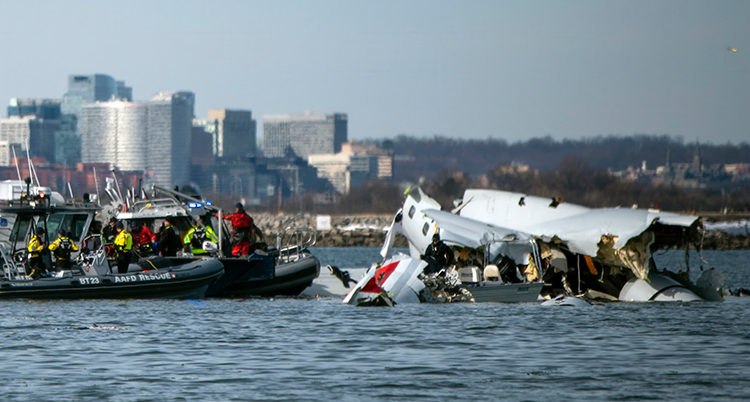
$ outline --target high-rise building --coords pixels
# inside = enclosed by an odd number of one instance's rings
[[[348,194],[351,189],[363,183],[371,177],[372,162],[372,158],[368,156],[342,153],[336,154],[320,154],[308,156],[308,164],[317,169],[317,177],[328,180],[337,193]]]
[[[213,152],[216,157],[233,159],[253,157],[256,156],[256,121],[252,119],[251,111],[241,110],[216,109],[208,111],[208,121],[216,121],[216,129],[213,135]]]
[[[81,110],[79,125],[82,146],[81,159],[83,163],[108,163],[124,171],[144,170],[146,166],[147,154],[146,144],[147,140],[148,104],[117,101],[109,101],[84,104]]]
[[[353,155],[366,156],[370,158],[370,178],[376,178],[382,180],[391,180],[393,177],[393,151],[382,149],[374,144],[360,144],[350,141],[343,144],[341,153]]]
[[[28,150],[31,157],[42,157],[50,162],[54,161],[55,148],[54,137],[55,132],[59,129],[59,121],[55,119],[46,119],[36,118],[30,115],[23,117],[14,116],[0,119],[0,141],[5,141],[11,144],[18,144],[15,150],[23,155]]]
[[[61,112],[61,100],[57,99],[25,99],[11,98],[7,110],[8,117],[13,116],[23,117],[26,116],[33,116],[37,118],[50,119],[59,119]]]
[[[95,74],[93,75],[69,75],[68,80],[68,90],[62,99],[61,112],[64,114],[71,114],[79,116],[80,111],[83,104],[99,101],[107,101],[118,95],[118,84],[111,76],[103,74]],[[132,100],[132,88],[131,90],[131,99],[124,99],[130,101]],[[122,81],[123,92],[125,87]]]
[[[83,75],[74,75],[68,75],[68,90],[63,96],[60,109],[62,114],[60,118],[60,129],[55,134],[56,161],[71,163],[80,161],[81,153],[80,132],[78,128],[78,122],[83,104],[101,101],[109,101],[115,99],[126,101],[132,101],[132,88],[125,86],[125,81],[116,81],[111,76],[103,74]]]
[[[124,81],[116,81],[116,97],[121,100],[126,101],[132,101],[132,87],[126,86]]]
[[[263,117],[264,141],[263,139],[264,156],[271,158],[294,156],[305,158],[314,154],[334,154],[340,152],[342,144],[347,141],[347,114],[313,114],[307,113],[295,115],[269,115]]]
[[[18,147],[19,144],[12,144],[7,141],[0,141],[0,166],[11,166],[12,164],[13,152],[12,147]]]
[[[147,178],[155,184],[169,188],[176,185],[181,186],[190,183],[191,134],[195,96],[192,92],[160,92],[151,98],[148,105],[147,167],[151,176]]]

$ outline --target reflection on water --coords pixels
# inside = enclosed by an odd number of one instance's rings
[[[3,336],[0,388],[3,400],[124,401],[175,400],[216,401],[239,400],[552,400],[747,400],[750,396],[750,298],[729,298],[723,303],[615,303],[589,308],[546,308],[535,304],[400,305],[394,308],[355,308],[334,300],[260,299],[65,301],[4,301],[0,324]],[[721,252],[706,259],[713,264],[727,263],[734,267],[725,272],[736,286],[748,282],[747,253]],[[348,265],[342,251],[336,253],[342,267],[357,266],[353,256]],[[321,264],[328,264],[326,249],[321,249]],[[359,257],[365,250],[350,250]]]

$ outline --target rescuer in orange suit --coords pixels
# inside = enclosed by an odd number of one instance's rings
[[[235,213],[223,216],[223,219],[231,221],[233,231],[231,239],[231,243],[233,247],[232,254],[236,257],[238,257],[251,254],[251,243],[253,228],[253,220],[245,211],[241,203],[236,203]]]

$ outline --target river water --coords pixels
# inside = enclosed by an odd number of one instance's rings
[[[2,401],[231,401],[494,400],[528,401],[603,400],[750,401],[750,298],[729,297],[722,303],[616,303],[584,308],[542,307],[538,303],[514,304],[399,305],[393,308],[359,308],[341,304],[339,300],[282,298],[268,299],[17,301],[1,301],[0,392]],[[726,275],[728,288],[750,287],[750,251],[704,252],[705,268],[715,267]],[[367,266],[378,258],[376,248],[316,248],[322,265],[336,265],[342,268]],[[684,253],[671,251],[655,257],[660,265],[684,266]],[[692,253],[691,275],[700,275],[699,257]]]

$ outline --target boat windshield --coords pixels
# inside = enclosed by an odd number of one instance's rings
[[[9,240],[11,243],[24,242],[26,241],[26,236],[28,232],[33,216],[31,215],[18,215],[16,219],[10,234]]]
[[[67,231],[70,239],[76,242],[80,241],[82,237],[85,233],[86,225],[89,215],[88,214],[74,213],[51,213],[47,220],[47,226],[49,233],[56,236],[58,230],[63,229]]]

